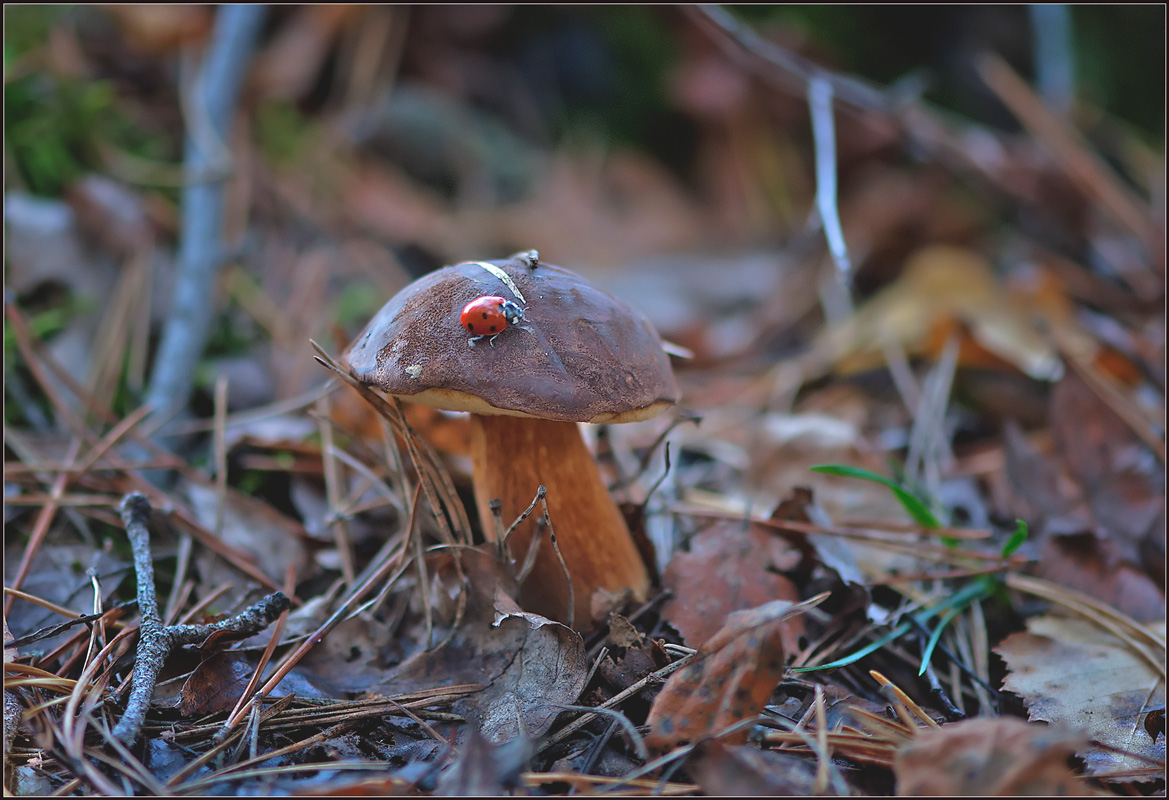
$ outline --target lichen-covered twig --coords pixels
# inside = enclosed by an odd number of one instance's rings
[[[139,639],[131,689],[125,713],[113,731],[115,738],[127,745],[132,745],[136,739],[146,714],[158,676],[170,652],[176,647],[202,641],[219,630],[247,637],[263,630],[292,605],[284,593],[274,592],[236,616],[210,624],[165,626],[159,614],[155,588],[147,522],[151,511],[150,503],[144,495],[133,493],[125,496],[120,510],[132,550],[136,573],[138,602],[140,614]]]

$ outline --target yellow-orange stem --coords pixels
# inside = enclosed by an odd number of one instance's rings
[[[475,497],[483,527],[489,538],[496,536],[489,503],[494,497],[501,500],[505,530],[533,500],[540,484],[546,487],[549,512],[558,545],[573,580],[575,612],[571,624],[580,630],[591,626],[594,595],[599,588],[618,594],[627,588],[642,600],[649,588],[649,575],[623,517],[604,484],[575,423],[504,416],[472,415],[471,453],[473,461]],[[540,543],[535,567],[521,587],[520,603],[525,608],[561,622],[565,620],[568,596],[565,577],[545,534]],[[508,543],[513,558],[521,563],[527,553],[540,513],[539,507],[512,535]]]

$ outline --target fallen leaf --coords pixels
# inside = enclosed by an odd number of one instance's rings
[[[750,610],[734,612],[728,616],[725,625],[699,648],[694,661],[671,676],[654,701],[647,720],[650,730],[645,742],[649,747],[664,750],[678,744],[694,741],[755,715],[763,708],[784,673],[783,625],[793,606],[792,602],[776,600]],[[722,739],[729,744],[745,742],[749,731],[745,729]]]
[[[758,796],[811,796],[815,794],[816,762],[805,757],[742,745],[729,746],[718,740],[702,742],[694,756],[687,763],[687,767],[706,795],[729,797]]]
[[[671,659],[659,640],[653,640],[636,630],[626,618],[618,614],[610,614],[609,651],[598,665],[597,673],[617,691],[623,691],[649,674],[668,665]],[[647,686],[638,694],[651,702],[657,691],[656,686]]]
[[[796,602],[800,599],[796,584],[779,572],[793,569],[802,557],[779,536],[756,525],[746,525],[736,521],[716,520],[690,540],[690,551],[676,553],[665,569],[662,583],[673,595],[662,608],[662,614],[682,635],[684,643],[697,649],[718,632],[732,612],[753,608],[776,599]],[[802,617],[794,617],[782,625],[782,644],[785,652],[794,652],[803,633]]]
[[[1159,736],[1164,737],[1165,733],[1165,708],[1163,706],[1146,714],[1143,725],[1152,740],[1155,741]]]
[[[481,735],[476,727],[470,726],[457,757],[439,776],[434,792],[434,796],[460,796],[464,797],[503,796],[522,786],[521,774],[528,769],[535,750],[533,741],[524,735],[495,746]]]
[[[1120,640],[1083,619],[1046,616],[1029,619],[1027,632],[1014,633],[994,649],[1004,658],[1009,671],[1003,687],[1022,696],[1030,718],[1077,729],[1101,744],[1143,757],[1138,759],[1092,745],[1078,745],[1077,754],[1085,760],[1086,773],[1091,775],[1150,767],[1146,759],[1152,759],[1164,766],[1166,754],[1164,736],[1152,741],[1143,728],[1144,714],[1165,702],[1164,679],[1151,665],[1137,656]],[[1164,621],[1152,626],[1164,639]]]
[[[304,576],[308,558],[304,543],[307,536],[302,525],[281,513],[268,504],[228,487],[224,495],[224,510],[219,536],[225,542],[254,556],[256,564],[274,581],[280,581],[291,567],[295,568],[297,575]],[[210,531],[216,531],[218,501],[217,492],[213,487],[187,481],[184,488],[194,514],[200,525]],[[219,582],[214,576],[218,575],[225,581],[238,581],[238,574],[233,569],[229,575],[220,575],[219,571],[224,569],[224,560],[212,553],[202,553],[196,559],[206,585],[214,585]]]
[[[898,750],[894,766],[898,796],[1017,796],[1021,795],[1090,796],[1096,794],[1068,768],[1068,759],[1075,749],[1086,744],[1083,736],[1012,718],[977,718],[921,732]]]
[[[564,706],[575,702],[583,689],[588,666],[582,637],[572,629],[536,614],[521,611],[505,590],[514,588],[514,582],[503,577],[494,558],[494,544],[477,549],[463,549],[460,556],[469,589],[465,616],[451,640],[443,646],[411,656],[383,679],[376,692],[395,693],[459,684],[479,683],[487,687],[454,703],[455,712],[478,720],[482,735],[491,743],[502,743],[523,734],[535,738],[544,735]],[[453,586],[457,578],[446,554],[432,560],[431,568],[436,585]]]
[[[1081,488],[1093,516],[1098,537],[1112,541],[1123,561],[1143,566],[1145,561],[1156,561],[1155,569],[1164,574],[1164,555],[1165,475],[1163,467],[1131,428],[1077,375],[1069,374],[1057,384],[1052,394],[1050,412],[1053,438],[1068,470]],[[1149,560],[1144,553],[1159,551]],[[1153,564],[1145,566],[1153,575]]]
[[[240,698],[255,670],[255,666],[238,653],[220,651],[204,659],[188,678],[182,688],[179,709],[184,716],[201,716],[231,709]]]
[[[949,334],[957,335],[960,346],[958,360],[960,366],[999,367],[1010,365],[1039,380],[1057,380],[1062,374],[1062,362],[1035,325],[1028,304],[1021,298],[1012,296],[996,280],[989,264],[979,253],[947,245],[935,245],[924,248],[909,258],[900,278],[859,308],[850,320],[827,331],[814,346],[814,360],[823,359],[842,374],[885,364],[883,343],[895,345],[909,354],[936,355]]]
[[[1110,539],[1099,539],[1089,533],[1076,536],[1051,536],[1044,541],[1040,550],[1037,576],[1091,595],[1140,622],[1150,622],[1165,618],[1165,595],[1161,588],[1142,570],[1120,559],[1115,543]]]

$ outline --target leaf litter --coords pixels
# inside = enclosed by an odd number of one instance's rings
[[[1164,257],[1154,209],[1163,208],[1163,156],[1100,112],[1052,120],[1028,88],[996,60],[971,65],[1026,129],[1020,135],[938,114],[929,104],[829,72],[838,112],[839,216],[856,274],[850,301],[836,306],[824,281],[824,232],[807,226],[821,141],[807,142],[809,62],[778,25],[774,41],[712,8],[669,10],[678,52],[667,72],[672,130],[694,134],[686,170],[630,145],[584,138],[550,145],[522,66],[591,45],[588,35],[539,55],[522,36],[504,53],[483,44],[507,27],[507,12],[419,9],[274,10],[241,111],[250,123],[227,139],[234,161],[224,282],[207,310],[218,333],[174,444],[181,459],[152,448],[137,397],[149,371],[151,324],[163,317],[182,209],[158,186],[181,171],[101,140],[96,174],[72,182],[63,201],[22,192],[19,156],[6,186],[6,230],[13,243],[6,295],[5,788],[17,794],[380,793],[879,794],[1164,793]],[[470,486],[466,421],[429,409],[398,409],[325,381],[304,342],[311,337],[338,353],[381,300],[434,266],[535,247],[641,307],[692,358],[675,360],[692,425],[615,426],[598,446],[634,532],[652,542],[664,592],[618,607],[605,629],[575,631],[518,607],[513,576],[464,509]],[[210,35],[209,14],[80,9],[109,25],[59,25],[36,59],[14,58],[13,89],[31,69],[50,84],[64,74],[116,75],[118,99],[147,128],[182,130],[163,59]],[[110,734],[124,717],[145,629],[116,506],[134,490],[155,504],[152,551],[164,624],[213,625],[279,588],[293,603],[287,614],[244,642],[216,636],[172,651],[145,707],[141,741],[128,749]],[[180,483],[160,489],[142,478],[161,463],[181,470]],[[226,377],[221,409],[210,387]]]

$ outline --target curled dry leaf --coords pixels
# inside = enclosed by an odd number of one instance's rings
[[[597,674],[617,691],[623,691],[649,674],[668,665],[671,659],[659,640],[654,640],[636,630],[625,617],[615,613],[610,615],[609,651],[598,665]],[[656,686],[647,686],[638,694],[648,702],[652,702],[657,690]]]
[[[647,722],[651,729],[645,744],[661,751],[712,734],[758,713],[767,702],[784,672],[783,624],[793,608],[792,602],[776,600],[749,610],[730,613],[724,626],[699,649],[694,661],[670,677],[652,705]],[[746,742],[748,730],[723,738],[729,744]]]
[[[1067,763],[1070,755],[1087,742],[1083,736],[1012,718],[977,718],[922,732],[899,749],[894,766],[898,796],[1017,796],[1021,795],[1090,796],[1095,793],[1073,774]]]

